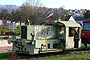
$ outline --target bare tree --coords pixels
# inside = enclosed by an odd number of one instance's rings
[[[33,24],[41,24],[39,23],[45,21],[48,14],[50,14],[50,13],[46,7],[41,7],[40,1],[38,0],[27,0],[20,8],[20,9],[16,11],[16,17],[17,15],[16,19],[17,18],[16,20],[21,22],[29,19],[32,25]],[[52,13],[54,14],[51,19],[52,20],[59,19],[59,18],[63,20],[64,20],[64,16],[68,14],[69,14],[67,10],[66,10],[62,7],[58,9],[54,9],[56,10]]]
[[[6,24],[7,20],[12,20],[11,14],[7,12],[9,11],[7,9],[3,9],[0,13],[0,18],[3,22],[3,27],[4,25],[6,29]]]
[[[65,20],[65,16],[70,15],[70,12],[67,10],[63,8],[65,7],[60,7],[58,10],[59,17],[61,20]]]
[[[44,19],[40,16],[42,15],[43,17],[43,13],[41,13],[42,11],[41,12],[40,7],[39,0],[27,0],[26,3],[25,3],[21,6],[19,10],[16,11],[16,15],[17,19],[15,20],[20,21],[24,21],[28,19],[31,20],[31,24],[40,24],[38,23],[42,20],[41,19],[43,20]]]

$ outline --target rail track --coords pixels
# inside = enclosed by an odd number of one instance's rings
[[[90,54],[90,49],[84,49],[80,50],[67,50],[63,52],[64,51],[56,52],[44,53],[42,53],[34,55],[30,55],[22,53],[18,54],[17,54],[20,59],[42,59],[47,58],[60,57],[71,55],[82,54]]]

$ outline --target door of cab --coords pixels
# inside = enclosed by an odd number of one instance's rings
[[[66,30],[65,26],[58,26],[57,29],[57,37],[59,40],[60,44],[59,44],[61,49],[65,49],[66,36]]]
[[[77,27],[69,27],[69,40],[73,40],[72,39],[73,36],[74,48],[78,48],[79,46],[79,36],[80,30],[79,29],[81,28]]]

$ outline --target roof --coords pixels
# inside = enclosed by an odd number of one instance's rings
[[[82,22],[90,22],[90,19],[87,19]]]
[[[68,21],[71,16],[72,15],[67,15],[69,16],[65,16],[65,21]]]
[[[67,27],[81,27],[78,23],[74,22],[66,21],[58,21],[63,24]]]
[[[69,21],[74,22],[76,22],[74,18],[71,16],[69,19]]]
[[[65,17],[65,21],[71,21],[76,22],[72,15],[69,15]]]

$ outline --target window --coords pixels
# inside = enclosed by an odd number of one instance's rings
[[[79,33],[79,28],[77,27],[69,27],[69,34],[70,38],[72,36],[74,36],[74,34]]]
[[[65,27],[59,27],[58,30],[59,30],[59,34],[64,34],[65,32]]]
[[[50,44],[48,44],[48,50],[50,48]]]
[[[84,23],[83,25],[83,29],[81,30],[90,30],[90,23]]]
[[[53,45],[53,48],[57,48],[58,46],[57,42],[56,44],[55,42]]]
[[[72,27],[69,27],[69,36],[73,36],[73,31]]]

